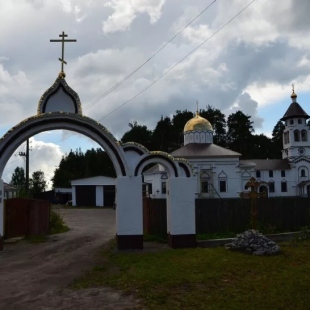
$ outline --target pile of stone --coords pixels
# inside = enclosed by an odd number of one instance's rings
[[[231,250],[236,250],[251,253],[254,255],[274,255],[280,253],[280,247],[276,243],[272,241],[256,230],[248,230],[243,233],[239,234],[229,243],[225,245],[225,248]]]

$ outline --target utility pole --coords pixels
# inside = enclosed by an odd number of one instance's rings
[[[25,157],[26,161],[26,170],[25,175],[26,173],[26,183],[25,185],[26,195],[28,198],[29,190],[29,139],[27,139],[26,142],[26,152],[19,152],[19,156]]]

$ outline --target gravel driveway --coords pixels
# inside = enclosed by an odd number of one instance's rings
[[[110,209],[66,209],[62,211],[66,224],[71,228],[69,232],[50,237],[48,242],[40,244],[31,244],[24,242],[5,246],[4,252],[0,252],[0,310],[7,310],[38,310],[59,309],[57,310],[80,309],[94,310],[101,309],[132,309],[138,306],[138,302],[129,296],[125,296],[108,288],[97,288],[82,290],[70,290],[67,285],[75,278],[91,268],[94,263],[94,255],[99,247],[115,235],[115,211]]]

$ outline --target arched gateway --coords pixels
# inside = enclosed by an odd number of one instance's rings
[[[30,137],[41,132],[58,129],[64,129],[81,133],[95,141],[103,148],[112,160],[117,176],[116,189],[116,236],[118,249],[143,249],[142,179],[141,174],[145,166],[151,163],[159,163],[165,167],[169,177],[167,184],[167,212],[168,242],[171,247],[195,247],[195,181],[192,175],[191,168],[185,160],[178,160],[163,152],[149,152],[144,146],[134,143],[127,143],[123,144],[116,140],[106,128],[96,121],[83,115],[80,100],[76,92],[69,87],[65,80],[65,75],[62,70],[54,84],[44,93],[39,102],[36,115],[24,120],[7,132],[0,140],[0,235],[3,236],[4,230],[3,221],[3,187],[2,174],[8,160],[21,143]]]

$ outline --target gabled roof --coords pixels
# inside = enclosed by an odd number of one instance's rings
[[[284,121],[290,118],[298,117],[302,118],[306,118],[306,119],[310,118],[310,117],[302,108],[297,102],[292,102],[289,107],[285,114],[284,115],[281,119],[281,121]]]
[[[202,158],[200,157],[210,158],[214,157],[215,158],[231,157],[235,157],[237,158],[241,156],[241,154],[214,144],[206,143],[202,144],[198,143],[191,143],[186,145],[171,153],[172,156],[177,157],[181,157],[188,158],[186,157],[197,158]]]
[[[4,183],[4,191],[13,191],[17,190],[16,187],[5,182]]]
[[[240,160],[240,164],[239,165],[240,167],[245,166],[243,167],[254,166],[255,164],[255,170],[287,170],[291,169],[288,160],[284,159],[251,159],[247,160]]]
[[[104,176],[96,176],[94,177],[85,178],[81,179],[71,180],[71,184],[72,186],[79,185],[115,185],[116,183],[116,178]]]

